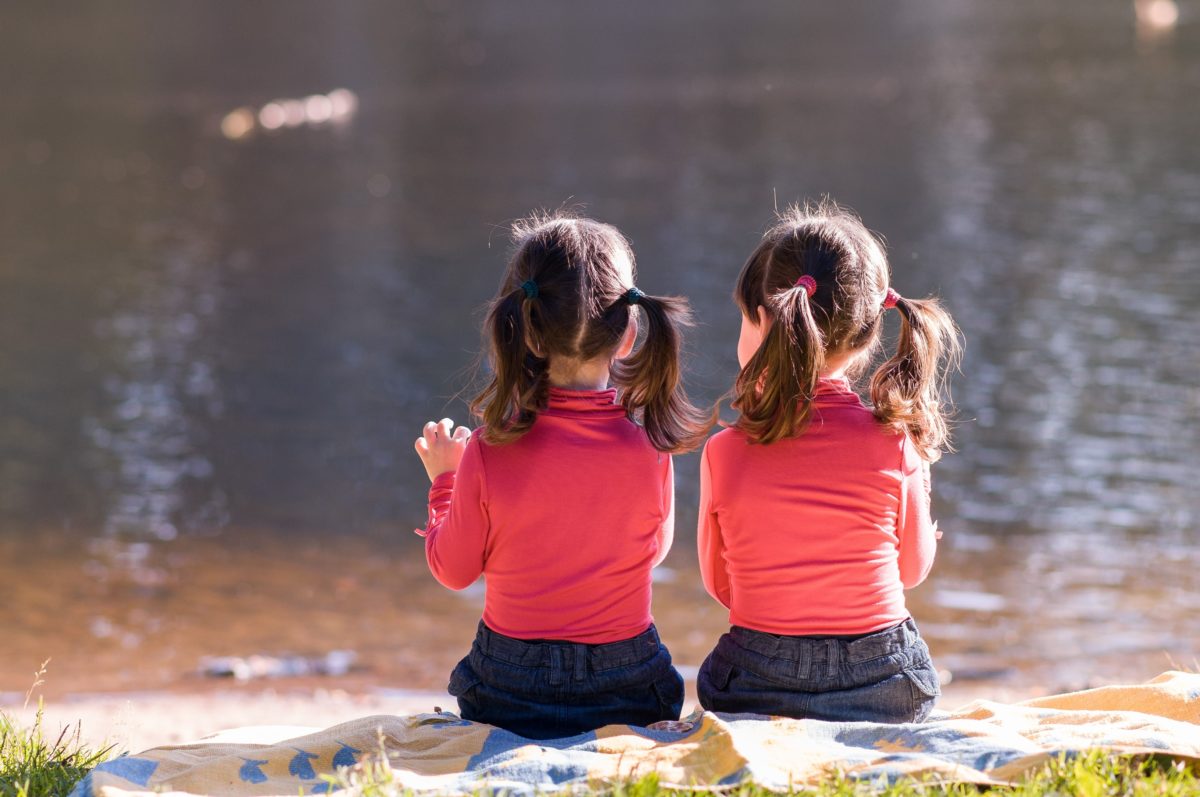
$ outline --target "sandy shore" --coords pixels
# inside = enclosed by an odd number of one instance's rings
[[[363,694],[352,693],[331,687],[298,689],[270,688],[213,689],[195,693],[137,692],[96,695],[69,695],[44,702],[46,735],[57,734],[61,728],[79,728],[82,739],[92,745],[115,744],[120,751],[138,752],[156,746],[184,743],[234,728],[250,726],[287,726],[297,728],[297,733],[280,732],[280,738],[374,714],[405,714],[429,712],[438,707],[455,711],[455,700],[445,692],[392,690]],[[938,708],[950,710],[977,699],[1013,702],[1042,694],[1036,690],[1020,690],[981,685],[951,685],[947,687]],[[0,706],[0,710],[26,725],[32,722],[36,709],[19,705]],[[682,712],[687,715],[697,706],[691,693]]]
[[[138,693],[74,696],[44,703],[45,735],[57,734],[61,727],[79,727],[82,738],[90,744],[115,744],[122,751],[137,752],[152,747],[193,741],[227,729],[257,725],[323,727],[374,714],[404,714],[429,712],[438,707],[455,710],[454,699],[447,694],[431,692],[405,692],[382,694],[353,694],[336,689],[286,692],[267,689],[256,692],[233,690],[187,694],[167,693]],[[25,725],[33,721],[35,709],[18,705],[0,709]]]

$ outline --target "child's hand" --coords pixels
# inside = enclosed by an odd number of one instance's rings
[[[472,431],[463,425],[455,428],[452,419],[444,418],[438,423],[430,422],[425,424],[422,436],[415,441],[415,448],[422,461],[431,481],[441,474],[456,471],[461,460]]]

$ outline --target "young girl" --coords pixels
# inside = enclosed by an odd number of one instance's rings
[[[927,649],[906,609],[903,591],[922,582],[934,561],[936,528],[929,515],[929,465],[948,444],[948,432],[939,394],[945,363],[958,355],[957,333],[951,319],[934,299],[906,300],[889,287],[889,269],[882,247],[856,216],[828,202],[784,213],[750,257],[739,276],[735,297],[743,316],[737,356],[741,367],[733,392],[738,421],[709,440],[702,457],[698,545],[703,579],[708,592],[730,610],[731,627],[704,662],[698,676],[699,701],[708,710],[848,721],[910,722],[925,719],[941,689]],[[871,407],[865,407],[851,387],[879,347],[884,314],[893,307],[901,314],[898,351],[875,371],[870,380]]]
[[[674,534],[672,453],[698,447],[711,423],[685,398],[680,379],[680,326],[689,319],[682,299],[647,296],[634,286],[634,261],[628,242],[614,227],[591,220],[555,216],[520,222],[514,229],[515,250],[486,322],[485,336],[494,375],[471,408],[484,424],[473,434],[447,420],[428,424],[415,445],[432,481],[426,539],[427,562],[438,581],[452,589],[465,589],[483,573],[487,584],[485,608],[472,649],[453,671],[449,685],[463,718],[495,725],[529,738],[563,737],[615,723],[643,725],[680,716],[684,687],[650,617],[651,569],[665,558]],[[635,351],[639,317],[646,323],[646,341]]]

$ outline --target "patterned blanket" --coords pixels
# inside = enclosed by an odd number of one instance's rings
[[[169,792],[173,795],[289,795],[327,793],[331,787],[321,776],[385,752],[397,782],[414,791],[467,794],[494,789],[523,793],[562,791],[657,773],[661,784],[688,787],[732,784],[747,781],[777,790],[816,784],[836,769],[852,777],[888,782],[908,776],[984,784],[1012,783],[1060,752],[1095,749],[1200,760],[1200,674],[1169,672],[1144,685],[1106,687],[1012,704],[977,701],[927,723],[903,725],[825,722],[697,712],[684,721],[651,727],[611,726],[572,738],[535,742],[489,726],[464,721],[449,713],[367,717],[325,729],[248,728],[186,745],[161,747],[101,764],[74,791],[72,797],[131,797]]]

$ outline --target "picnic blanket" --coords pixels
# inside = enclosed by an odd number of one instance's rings
[[[599,786],[656,772],[663,786],[698,787],[750,782],[776,790],[815,785],[836,770],[850,777],[889,782],[907,776],[984,784],[1010,784],[1058,753],[1098,749],[1127,754],[1155,754],[1200,761],[1200,674],[1168,672],[1143,685],[1106,687],[1012,704],[977,701],[925,723],[900,725],[825,722],[696,712],[686,720],[652,727],[612,726],[562,740],[531,741],[491,726],[464,721],[450,713],[368,717],[301,735],[278,729],[245,729],[192,744],[157,748],[100,764],[74,791],[71,797],[131,797],[168,792],[173,795],[289,795],[327,793],[333,787],[321,776],[385,752],[396,783],[412,791],[468,794],[498,789],[527,794]]]

